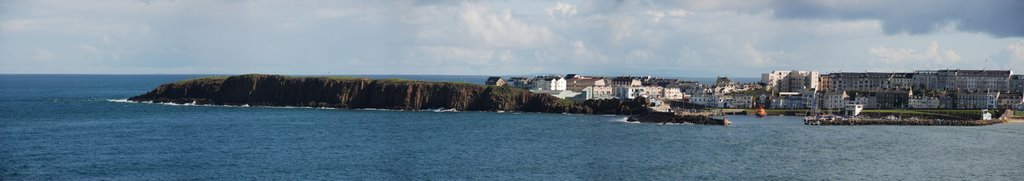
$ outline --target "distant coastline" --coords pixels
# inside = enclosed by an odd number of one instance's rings
[[[649,112],[647,99],[618,100],[617,99],[576,102],[557,98],[546,94],[538,94],[516,88],[452,82],[434,82],[398,79],[371,79],[354,77],[334,76],[310,77],[248,74],[247,75],[206,77],[175,82],[162,85],[149,92],[127,99],[133,102],[143,102],[210,105],[253,106],[286,106],[326,108],[417,110],[433,109],[465,111],[486,111],[597,114],[641,115]],[[712,122],[702,121],[693,124],[709,124]],[[672,121],[685,121],[680,118]]]

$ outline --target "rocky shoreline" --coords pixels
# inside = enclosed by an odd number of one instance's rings
[[[730,120],[714,118],[710,116],[700,115],[677,115],[673,113],[663,112],[652,112],[631,116],[627,118],[627,122],[651,123],[670,124],[693,124],[716,125],[725,125],[727,126],[731,124]]]
[[[804,124],[807,125],[910,125],[933,126],[981,126],[1005,123],[1005,120],[996,119],[988,120],[953,120],[931,119],[893,119],[871,118],[851,118],[849,119],[805,119]]]
[[[539,94],[516,88],[496,86],[486,86],[464,83],[416,81],[409,80],[352,78],[348,77],[302,77],[275,75],[247,74],[245,75],[210,77],[180,81],[161,85],[149,92],[127,99],[134,102],[175,103],[182,104],[248,106],[281,106],[365,109],[417,110],[436,109],[450,109],[460,111],[488,111],[589,114],[641,115],[651,111],[646,107],[651,104],[645,99],[621,100],[613,99],[578,102],[558,98],[545,94]],[[694,121],[693,124],[702,124],[706,121]],[[676,120],[691,120],[688,118],[679,118]]]

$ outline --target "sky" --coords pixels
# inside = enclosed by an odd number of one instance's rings
[[[754,77],[771,70],[813,70],[821,72],[908,71],[924,69],[996,69],[1024,71],[1024,1],[1016,0],[812,0],[701,0],[683,1],[599,0],[536,1],[530,0],[480,1],[409,0],[380,1],[349,0],[123,0],[80,1],[64,0],[0,0],[0,74],[234,74],[253,73],[314,75],[325,74],[392,74],[493,75],[553,74],[636,75],[699,77],[723,76]]]

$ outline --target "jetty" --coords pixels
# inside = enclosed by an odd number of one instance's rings
[[[866,116],[846,117],[830,115],[818,116],[810,116],[804,118],[804,125],[910,125],[933,126],[983,126],[1003,123],[1007,123],[1013,110],[1007,110],[1003,111],[1002,115],[997,118],[993,119],[990,113],[986,110],[982,116],[978,119],[964,118],[945,118],[925,117],[917,117],[903,118],[890,115],[883,117],[870,117]]]
[[[645,113],[631,116],[627,118],[628,122],[650,123],[673,124],[690,124],[713,125],[722,125],[727,126],[731,124],[730,120],[723,118],[715,118],[710,115],[694,114],[680,114],[669,112],[656,112],[652,111]]]

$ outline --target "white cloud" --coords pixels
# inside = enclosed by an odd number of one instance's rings
[[[690,13],[689,12],[685,10],[681,9],[672,9],[670,10],[665,11],[659,10],[651,10],[647,11],[647,14],[651,16],[651,21],[656,24],[661,22],[661,19],[666,17],[673,18],[678,18],[686,16]]]
[[[469,35],[482,42],[483,46],[502,48],[534,48],[547,46],[554,42],[556,35],[546,27],[539,25],[533,25],[520,20],[514,17],[510,9],[506,9],[499,12],[493,12],[487,6],[465,2],[460,6],[458,14],[462,24],[468,31]],[[454,36],[464,36],[462,35],[451,35]]]
[[[1024,40],[1020,40],[1009,43],[1001,50],[988,57],[992,62],[996,63],[996,65],[1000,65],[1004,64],[1011,69],[1017,69],[1024,68]]]
[[[926,34],[916,33],[893,35],[885,29],[891,22],[875,18],[788,18],[794,9],[775,10],[777,1],[700,0],[696,1],[570,1],[561,2],[475,1],[154,1],[149,3],[110,1],[82,3],[43,0],[14,3],[9,7],[24,10],[4,12],[0,23],[0,44],[0,55],[13,55],[17,57],[0,59],[0,71],[12,70],[4,67],[27,67],[36,72],[101,72],[105,70],[161,70],[152,73],[216,73],[253,72],[306,74],[324,72],[370,73],[517,74],[568,71],[614,74],[640,72],[678,76],[707,76],[733,71],[736,76],[756,76],[770,69],[828,69],[859,70],[892,67],[912,69],[932,64],[965,67],[986,56],[996,60],[1024,62],[1024,43],[1019,37],[995,38],[985,33],[963,32],[962,28],[977,27],[968,22],[951,21]],[[818,1],[811,5],[835,8],[862,4],[842,1]],[[65,64],[63,69],[18,60],[36,60],[32,57],[50,57],[54,65]]]
[[[557,2],[555,6],[546,8],[545,10],[549,16],[554,17],[560,16],[561,17],[571,16],[577,14],[577,9],[575,5],[572,5],[567,3],[561,2]]]
[[[1005,50],[1009,53],[1010,57],[1013,61],[1021,62],[1024,63],[1024,40],[1020,40],[1022,41],[1017,41],[1012,43],[1008,45],[1007,46]]]
[[[352,15],[353,13],[351,10],[343,9],[327,8],[325,9],[321,9],[316,11],[315,14],[320,17],[329,18],[337,18]]]
[[[17,20],[11,20],[0,22],[0,30],[7,31],[15,32],[32,30],[37,23],[38,25],[38,21],[27,19],[19,19]]]
[[[759,50],[753,46],[753,44],[749,42],[748,42],[744,44],[742,51],[751,61],[752,64],[757,65],[764,65],[771,62],[772,58]]]
[[[51,50],[47,49],[36,49],[33,53],[32,58],[33,60],[40,61],[50,61],[55,59],[56,58],[56,54],[54,54]]]
[[[916,62],[925,62],[952,65],[961,60],[961,56],[955,51],[950,49],[942,50],[939,49],[939,43],[933,40],[924,51],[919,51],[915,49],[905,48],[888,48],[884,46],[869,48],[869,53],[873,55],[877,59],[885,61],[888,64],[904,64]]]
[[[430,46],[426,47],[420,47],[415,50],[424,58],[429,58],[429,63],[440,64],[444,63],[471,64],[488,64],[495,60],[501,61],[499,59],[495,59],[496,55],[495,50],[483,49],[478,49],[458,47],[449,47]],[[496,57],[501,59],[502,57]]]

